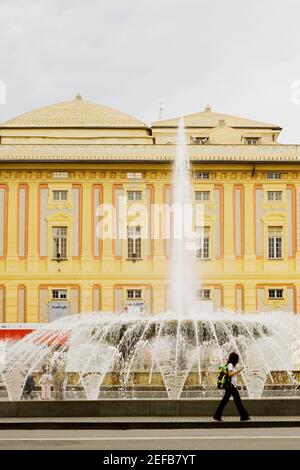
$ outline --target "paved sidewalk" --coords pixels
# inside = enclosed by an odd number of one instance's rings
[[[176,429],[201,428],[205,429],[212,428],[256,428],[285,427],[300,427],[300,416],[276,416],[272,417],[256,416],[245,422],[241,422],[237,416],[224,417],[222,422],[216,422],[210,417],[146,417],[49,417],[45,418],[41,417],[33,418],[0,418],[0,429],[101,429],[162,429],[171,428]]]
[[[100,430],[86,429],[69,430],[63,429],[49,430],[0,430],[0,449],[21,450],[37,449],[42,450],[46,449],[73,450],[107,450],[107,455],[114,450],[134,450],[150,450],[149,454],[156,450],[178,450],[179,455],[186,450],[252,450],[298,450],[300,445],[300,427],[277,428],[273,427],[268,429],[235,429],[230,430],[226,429],[155,429]]]

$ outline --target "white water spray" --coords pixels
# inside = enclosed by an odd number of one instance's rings
[[[176,156],[173,173],[173,202],[172,200],[173,214],[171,252],[170,272],[169,276],[170,282],[170,306],[175,318],[180,318],[187,317],[191,314],[196,298],[196,292],[197,282],[195,272],[195,233],[193,225],[193,213],[192,194],[190,182],[190,168],[185,139],[184,122],[181,117],[178,130]]]

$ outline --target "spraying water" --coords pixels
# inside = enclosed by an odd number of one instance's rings
[[[241,315],[223,311],[211,315],[198,312],[185,319],[175,319],[172,312],[146,317],[126,315],[119,316],[108,313],[99,313],[81,314],[56,321],[29,335],[9,348],[6,362],[1,369],[1,375],[10,400],[19,400],[28,374],[40,371],[43,366],[50,367],[54,362],[61,365],[70,379],[75,374],[79,379],[88,399],[96,399],[102,396],[103,382],[107,375],[117,386],[114,397],[123,397],[124,391],[130,386],[139,388],[146,379],[143,387],[147,397],[156,396],[153,387],[161,376],[168,399],[178,399],[182,394],[183,388],[191,376],[191,387],[198,387],[202,394],[197,393],[196,397],[210,397],[215,387],[215,373],[220,363],[224,361],[233,349],[240,355],[241,365],[244,369],[242,376],[243,383],[250,397],[257,398],[261,397],[267,382],[274,388],[282,380],[281,389],[287,394],[296,392],[298,383],[294,374],[292,361],[294,344],[299,339],[300,319],[296,315],[285,313]],[[116,389],[111,382],[111,390]]]
[[[178,130],[176,156],[173,173],[173,215],[172,234],[170,272],[170,305],[175,318],[182,318],[190,315],[195,303],[195,297],[197,282],[195,274],[195,237],[193,227],[193,213],[192,194],[190,182],[190,168],[188,155],[186,147],[184,124],[183,118],[181,118]]]

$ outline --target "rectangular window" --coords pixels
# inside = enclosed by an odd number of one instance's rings
[[[139,226],[128,226],[127,230],[128,238],[128,259],[141,259],[141,227]]]
[[[138,180],[142,179],[142,173],[138,172],[128,172],[127,174],[127,178],[129,179]]]
[[[198,289],[197,292],[197,298],[200,300],[210,300],[211,296],[211,290],[209,289]]]
[[[142,290],[140,289],[128,289],[127,292],[127,299],[142,299]]]
[[[67,201],[68,190],[53,190],[53,200],[56,201]]]
[[[69,177],[69,173],[64,171],[56,171],[52,173],[52,177],[55,178],[61,179],[65,179]]]
[[[53,251],[53,258],[58,259],[66,259],[67,257],[67,227],[53,227],[52,229]]]
[[[259,144],[260,139],[257,137],[248,137],[244,138],[244,140],[245,144],[250,145],[255,145]]]
[[[276,227],[269,227],[268,230],[268,255],[269,259],[281,259],[283,256],[283,229],[284,228],[275,226]]]
[[[282,199],[282,191],[267,191],[268,199],[268,201],[281,201]]]
[[[267,179],[268,179],[275,180],[273,179],[277,180],[281,179],[282,175],[281,172],[275,171],[268,171],[266,177],[267,175]]]
[[[196,258],[199,259],[209,259],[210,255],[210,228],[208,227],[200,227],[196,228]]]
[[[67,290],[65,289],[53,289],[52,292],[52,299],[55,300],[66,300],[67,298]]]
[[[200,145],[204,145],[209,143],[209,137],[190,137],[190,143],[193,144]]]
[[[268,295],[269,299],[283,299],[283,289],[269,289],[268,291]]]
[[[127,193],[128,197],[128,201],[141,201],[142,199],[142,191],[128,191]]]
[[[201,180],[208,179],[209,179],[210,175],[209,172],[196,172],[195,174],[195,178],[198,179],[203,179]]]
[[[210,191],[195,191],[195,200],[198,201],[208,201],[210,197]]]

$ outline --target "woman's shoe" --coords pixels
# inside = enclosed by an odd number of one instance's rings
[[[212,416],[214,417],[212,418],[216,421],[220,421],[218,422],[223,421],[221,417]]]
[[[249,417],[246,417],[240,418],[240,421],[248,421],[252,419],[248,416]]]

